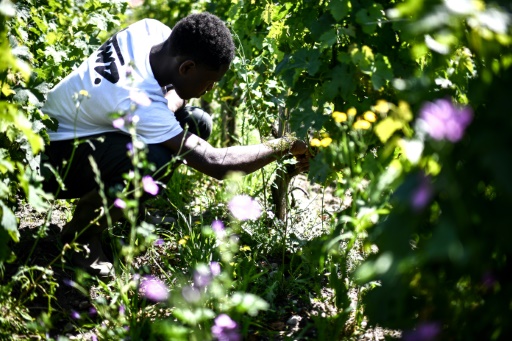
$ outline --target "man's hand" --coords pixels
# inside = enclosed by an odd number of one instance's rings
[[[295,158],[297,162],[294,166],[295,166],[295,173],[299,174],[300,173],[308,172],[310,163],[311,154],[307,145],[304,141],[300,140],[294,140],[290,148],[290,152]]]
[[[304,155],[308,152],[308,148],[307,144],[303,141],[298,139],[293,140],[295,141],[289,142],[291,144],[289,148],[289,152],[293,155],[295,156]]]

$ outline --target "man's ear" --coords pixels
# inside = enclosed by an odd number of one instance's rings
[[[186,60],[182,62],[179,67],[179,71],[180,75],[185,75],[195,68],[196,67],[196,63],[194,61],[190,60]]]

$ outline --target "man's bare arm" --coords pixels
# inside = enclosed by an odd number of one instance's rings
[[[189,166],[205,174],[218,179],[223,179],[229,171],[241,171],[247,174],[255,171],[276,160],[289,152],[294,155],[305,155],[307,151],[307,147],[304,142],[297,140],[290,142],[283,139],[276,139],[260,144],[245,146],[236,146],[225,148],[215,148],[206,141],[191,133],[182,132],[177,136],[164,142],[163,144],[178,154],[183,156]]]

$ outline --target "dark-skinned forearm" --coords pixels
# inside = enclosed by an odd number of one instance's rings
[[[285,152],[281,149],[280,151],[278,143],[269,143],[245,146],[236,146],[225,148],[217,148],[201,155],[197,149],[188,156],[185,156],[188,165],[208,175],[218,179],[223,179],[229,172],[238,171],[248,174],[258,170],[281,157]]]
[[[290,152],[295,155],[304,154],[307,149],[304,143],[300,141],[295,141],[291,142],[284,139],[279,139],[271,140],[261,144],[246,146],[237,146],[225,148],[215,148],[206,141],[201,139],[195,135],[184,132],[169,140],[162,143],[186,160],[187,165],[205,174],[218,179],[223,179],[230,171],[240,171],[247,174],[255,171],[276,160],[286,154]]]

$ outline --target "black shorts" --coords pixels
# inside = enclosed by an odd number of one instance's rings
[[[132,142],[131,137],[123,133],[111,132],[78,139],[82,141],[74,148],[75,140],[53,141],[48,145],[42,158],[42,173],[45,178],[43,186],[46,192],[53,193],[59,199],[80,198],[92,190],[99,188],[94,171],[89,160],[90,155],[98,166],[99,174],[107,195],[114,195],[113,191],[125,188],[123,175],[134,169],[132,159],[129,155],[128,144]],[[176,112],[176,117],[182,127],[206,140],[211,133],[212,125],[210,116],[201,109],[194,107],[187,107]],[[165,183],[170,176],[167,168],[172,166],[173,152],[161,144],[148,144],[146,157],[148,161],[156,166],[157,174],[151,174],[155,178]],[[54,170],[58,172],[66,188],[61,189],[54,175],[45,167],[45,163],[50,164]],[[167,178],[163,176],[167,174]]]

